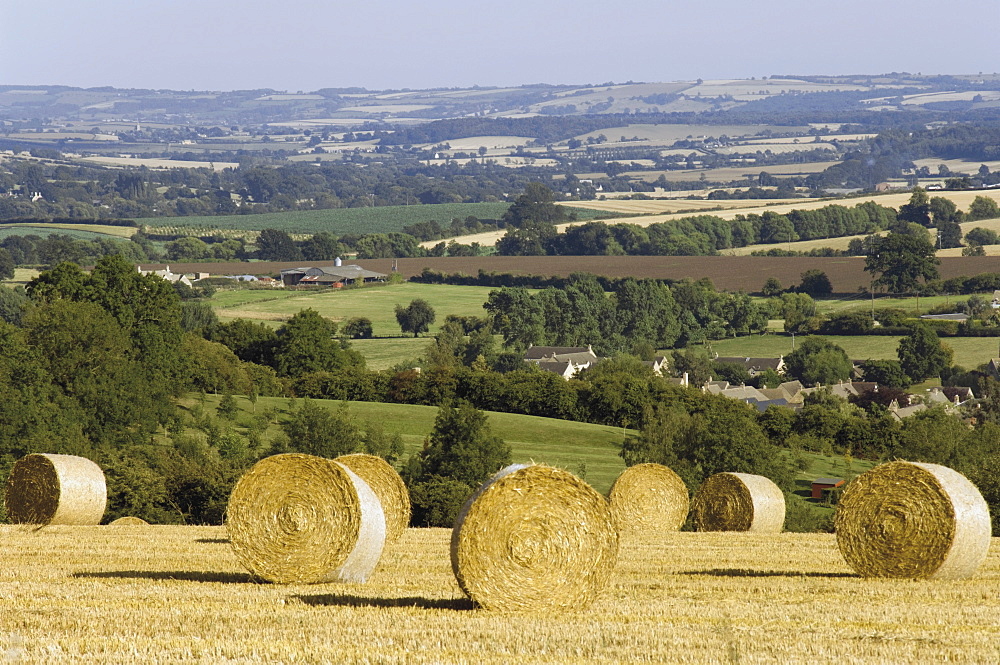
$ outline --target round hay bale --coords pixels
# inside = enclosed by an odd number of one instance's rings
[[[13,523],[49,525],[96,525],[100,523],[106,509],[107,493],[104,473],[96,463],[83,457],[57,454],[29,454],[15,463],[7,480],[5,488],[5,504],[9,520]]]
[[[410,524],[411,511],[409,492],[401,477],[387,461],[380,457],[367,454],[352,454],[342,456],[335,459],[362,478],[380,499],[386,522],[386,539],[388,543],[395,542]]]
[[[764,533],[781,533],[785,517],[785,502],[783,493],[772,481],[765,477],[751,474],[728,472],[713,474],[704,481],[693,499],[691,510],[696,531],[734,531]]]
[[[110,526],[148,526],[148,522],[140,518],[132,516],[125,516],[114,520],[107,525]]]
[[[364,582],[378,562],[385,542],[385,522],[382,508],[376,495],[360,477],[338,462],[304,454],[280,454],[263,459],[244,474],[233,489],[227,508],[226,524],[231,545],[239,562],[256,577],[276,583]]]
[[[987,556],[991,537],[991,524],[988,506],[977,488],[961,474],[949,468],[934,464],[897,461],[880,465],[855,478],[844,490],[836,509],[835,528],[839,548],[849,566],[863,577],[958,579],[973,575]]]
[[[609,502],[619,532],[624,533],[678,531],[687,517],[690,503],[687,487],[678,475],[668,467],[660,464],[647,463],[635,465],[627,469],[616,479],[609,492]]]
[[[584,608],[589,605],[607,584],[618,555],[618,537],[607,501],[587,484],[568,472],[543,465],[511,465],[498,473],[477,491],[462,508],[452,534],[451,553],[452,567],[461,589],[482,608],[504,612],[547,611]]]

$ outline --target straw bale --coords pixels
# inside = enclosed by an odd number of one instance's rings
[[[364,582],[377,564],[385,542],[385,519],[378,497],[359,476],[338,462],[304,454],[280,454],[263,459],[244,474],[233,489],[227,508],[226,524],[231,545],[238,560],[256,577],[277,583]]]
[[[543,465],[515,465],[503,469],[479,489],[462,508],[452,533],[451,558],[453,571],[462,590],[482,608],[504,612],[540,612],[586,608],[607,584],[618,556],[618,538],[608,502],[587,484],[568,472]]]
[[[132,516],[124,516],[110,522],[108,526],[147,526],[148,522],[140,518]]]
[[[693,500],[691,509],[695,529],[699,531],[737,531],[763,533],[781,533],[785,517],[785,500],[781,489],[766,477],[744,473],[724,472],[710,476],[700,487]]]
[[[656,533],[679,530],[686,519],[689,509],[689,497],[687,487],[678,475],[667,466],[651,463],[635,465],[627,469],[616,479],[609,492],[609,500],[619,533],[638,532]]]
[[[991,524],[988,506],[977,488],[961,474],[947,467],[926,463],[895,461],[880,465],[855,478],[844,490],[836,509],[835,526],[838,546],[848,565],[863,577],[958,579],[973,575],[987,556],[991,537]]]
[[[386,543],[395,542],[410,524],[411,510],[409,492],[401,477],[387,461],[380,457],[367,454],[351,454],[339,457],[334,460],[346,466],[364,480],[380,499],[386,522]]]
[[[100,523],[106,509],[107,493],[104,473],[97,464],[86,458],[59,454],[30,454],[17,461],[10,472],[5,488],[5,504],[9,520],[14,523],[49,525],[96,525]]]

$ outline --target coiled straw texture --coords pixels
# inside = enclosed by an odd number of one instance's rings
[[[651,534],[679,530],[687,517],[690,503],[687,487],[679,476],[668,467],[660,464],[647,463],[635,465],[627,469],[616,479],[609,492],[609,500],[619,533],[644,533]]]
[[[848,565],[863,577],[958,579],[973,575],[985,559],[990,545],[991,525],[988,506],[977,488],[965,477],[952,469],[934,464],[897,461],[880,465],[855,478],[844,491],[836,509],[835,526],[838,546]]]
[[[395,542],[410,524],[411,508],[408,489],[400,476],[388,462],[380,457],[367,454],[349,454],[334,459],[348,468],[363,479],[379,498],[385,515],[387,543]]]
[[[9,520],[13,523],[48,525],[96,525],[100,523],[106,509],[107,493],[104,473],[97,464],[83,457],[55,454],[29,454],[14,464],[5,487],[5,504]]]
[[[148,526],[148,522],[140,518],[132,516],[124,516],[114,520],[107,525],[110,526]]]
[[[588,485],[568,472],[543,465],[511,465],[498,473],[478,490],[462,508],[452,534],[451,557],[453,570],[462,590],[482,608],[502,612],[538,612],[586,608],[607,585],[618,555],[618,537],[607,501]]]
[[[234,488],[227,507],[227,526],[230,543],[237,558],[246,569],[259,578],[277,583],[364,582],[379,561],[385,540],[385,521],[379,499],[363,480],[346,467],[334,461],[303,454],[282,454],[262,459],[241,477]]]
[[[783,527],[785,516],[785,498],[779,487],[766,477],[742,473],[725,472],[712,475],[704,481],[693,499],[691,510],[695,529],[699,531],[735,531],[765,533],[780,533]]]

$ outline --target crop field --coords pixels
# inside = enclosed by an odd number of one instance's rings
[[[292,233],[313,233],[324,231],[337,235],[399,232],[405,226],[420,222],[434,220],[443,225],[449,224],[453,218],[463,219],[470,215],[482,219],[499,219],[510,205],[505,203],[461,203],[451,204],[399,206],[385,206],[365,208],[342,208],[338,209],[224,216],[196,216],[180,218],[138,218],[136,223],[150,227],[155,234],[157,227],[165,226],[196,229],[232,229],[257,231],[272,228]]]
[[[239,566],[227,542],[225,527],[170,526],[26,528],[0,525],[5,553],[0,579],[7,611],[0,613],[0,648],[10,661],[145,662],[528,663],[798,663],[824,661],[851,663],[953,662],[980,663],[1000,661],[1000,558],[995,544],[983,567],[970,579],[958,581],[864,580],[843,563],[832,534],[670,533],[660,539],[624,538],[609,586],[590,608],[559,614],[497,614],[475,608],[458,588],[449,563],[450,529],[410,529],[386,551],[367,584],[276,585],[256,582]]]
[[[709,345],[711,352],[724,356],[763,357],[776,357],[789,354],[792,350],[792,336],[767,334],[712,341]],[[888,336],[822,336],[844,349],[849,358],[861,360],[872,359],[897,359],[897,349],[900,337]],[[998,338],[942,337],[943,343],[953,349],[953,364],[970,369],[987,362],[998,354]],[[795,335],[795,346],[799,345],[809,336]]]
[[[51,235],[68,235],[78,239],[89,240],[112,237],[120,239],[131,237],[138,229],[134,227],[125,227],[109,226],[96,224],[92,225],[57,224],[33,223],[31,224],[0,224],[0,239],[15,235],[19,236],[34,235],[44,237]]]

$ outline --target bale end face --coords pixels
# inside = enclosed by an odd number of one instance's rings
[[[682,479],[668,467],[652,463],[635,465],[625,470],[616,480],[609,493],[609,500],[618,531],[623,534],[656,533],[679,530],[687,518],[690,502],[687,488]]]
[[[451,553],[453,570],[463,591],[482,608],[503,612],[541,612],[583,608],[589,605],[607,584],[617,558],[618,537],[607,501],[588,485],[568,472],[542,465],[512,465],[484,484],[462,509],[453,532]]]
[[[835,524],[838,546],[848,565],[863,577],[958,579],[968,577],[975,573],[987,555],[991,538],[991,526],[988,506],[979,491],[962,475],[949,468],[932,464],[897,461],[880,465],[855,478],[845,489],[837,506]]]
[[[785,517],[785,506],[784,495],[778,486],[766,477],[750,474],[725,472],[716,474],[706,479],[694,497],[691,510],[695,527],[699,531],[739,531],[761,533],[781,533]]]
[[[368,576],[380,557],[385,537],[385,520],[376,495],[356,474],[334,461],[303,454],[283,454],[267,458],[254,465],[236,484],[229,500],[226,524],[232,549],[240,563],[256,577],[278,583],[314,583],[332,581],[362,582]]]
[[[4,501],[8,516],[12,523],[47,525],[98,525],[106,510],[107,496],[105,476],[99,466],[90,460],[82,457],[56,454],[30,454],[16,462],[6,483]]]

